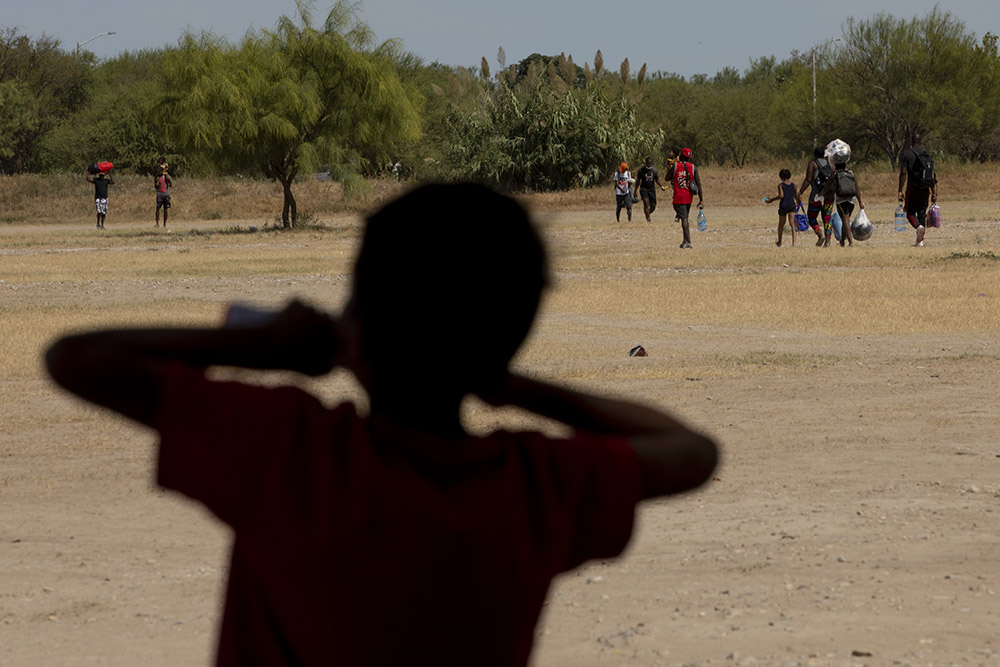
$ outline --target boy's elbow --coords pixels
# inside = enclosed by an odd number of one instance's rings
[[[711,479],[719,463],[720,455],[718,446],[713,439],[686,429],[681,433],[673,433],[637,448],[643,471],[643,494],[648,498],[685,492],[699,487]]]
[[[52,380],[64,388],[71,390],[76,384],[76,380],[79,374],[79,360],[81,359],[80,350],[77,350],[71,338],[61,338],[54,343],[45,351],[44,360],[47,371]]]
[[[81,396],[86,389],[94,384],[94,379],[108,370],[109,360],[101,358],[100,352],[93,349],[82,336],[70,335],[55,341],[46,351],[44,357],[45,366],[52,380],[64,388]]]
[[[710,480],[719,463],[719,449],[714,440],[698,433],[692,433],[689,440],[678,453],[680,459],[677,471],[678,475],[674,480],[676,487],[668,491],[668,493],[676,493],[691,490],[699,487]]]
[[[691,461],[691,475],[690,480],[692,484],[691,488],[695,488],[710,480],[719,464],[719,448],[715,441],[705,436],[698,434],[692,448]]]

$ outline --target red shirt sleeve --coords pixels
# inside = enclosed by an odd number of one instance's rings
[[[167,369],[163,396],[157,421],[160,437],[158,483],[202,502],[222,520],[239,529],[242,517],[252,516],[260,491],[261,481],[276,457],[286,456],[298,431],[293,425],[304,423],[309,413],[321,414],[327,411],[315,397],[295,387],[268,388],[233,382],[209,381],[200,370],[177,364]],[[262,419],[261,415],[273,415],[273,420]]]
[[[568,440],[546,440],[539,445],[537,466],[548,468],[544,471],[551,482],[552,498],[545,511],[549,512],[550,530],[567,549],[560,557],[561,562],[556,564],[557,572],[572,569],[590,559],[614,557],[621,553],[627,545],[632,533],[636,506],[641,499],[641,471],[637,455],[624,438],[614,438],[582,433]]]

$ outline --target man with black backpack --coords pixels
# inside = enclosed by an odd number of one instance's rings
[[[848,169],[845,161],[840,161],[835,163],[834,173],[820,193],[824,198],[835,198],[837,210],[841,223],[840,245],[844,246],[845,242],[853,248],[854,240],[851,224],[855,198],[861,210],[865,208],[856,176],[853,171]],[[828,234],[824,240],[824,247],[830,247],[830,237]]]
[[[916,231],[916,239],[915,246],[922,247],[926,228],[926,213],[930,202],[936,202],[937,196],[936,189],[937,181],[933,160],[925,149],[921,148],[921,136],[917,133],[913,133],[910,147],[902,152],[900,159],[899,192],[899,201],[903,203],[907,218]]]
[[[807,213],[808,223],[818,237],[817,246],[824,245],[825,237],[817,221],[821,210],[824,212],[822,218],[827,237],[830,233],[830,222],[833,204],[832,196],[826,200],[820,196],[820,192],[834,173],[826,157],[823,147],[815,147],[814,155],[807,166],[806,176],[798,192],[800,200],[807,187],[810,188]]]

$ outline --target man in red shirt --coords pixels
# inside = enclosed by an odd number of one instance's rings
[[[693,195],[697,194],[699,201],[698,208],[703,209],[703,195],[699,172],[696,169],[692,160],[693,152],[690,148],[682,148],[677,162],[668,170],[667,177],[673,187],[673,204],[677,219],[681,222],[683,238],[679,248],[691,248],[689,220],[690,209],[693,202]]]
[[[219,665],[525,665],[529,658],[535,625],[552,577],[591,559],[619,555],[630,538],[637,501],[692,489],[708,480],[717,462],[716,444],[656,408],[562,387],[508,370],[508,364],[530,329],[546,279],[544,250],[523,209],[515,201],[476,185],[426,185],[391,203],[369,219],[355,267],[351,301],[340,316],[326,315],[297,302],[245,328],[114,330],[68,336],[56,342],[46,354],[50,374],[64,388],[160,431],[158,482],[203,503],[232,528],[235,536],[217,659]],[[216,365],[323,375],[338,367],[352,371],[369,394],[370,410],[365,417],[348,401],[331,408],[296,386],[268,387],[207,379],[204,370]],[[567,424],[574,433],[566,438],[500,431],[483,437],[466,434],[459,417],[462,400],[472,393],[493,406],[513,406]],[[459,212],[475,205],[483,212],[473,225]],[[455,202],[454,213],[441,212],[440,201]]]

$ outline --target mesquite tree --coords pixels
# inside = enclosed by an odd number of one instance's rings
[[[254,166],[281,184],[283,191],[282,223],[286,228],[295,224],[298,212],[291,187],[297,177],[329,165],[332,176],[349,187],[356,183],[366,155],[388,154],[398,144],[419,138],[419,119],[395,70],[395,41],[373,46],[371,29],[356,19],[355,5],[338,1],[322,24],[315,26],[305,2],[298,2],[300,24],[282,16],[275,30],[247,34],[239,45],[232,45],[209,34],[185,35],[179,49],[168,54],[164,66],[169,94],[161,108],[161,118],[179,144],[208,154],[217,166],[231,170]]]

